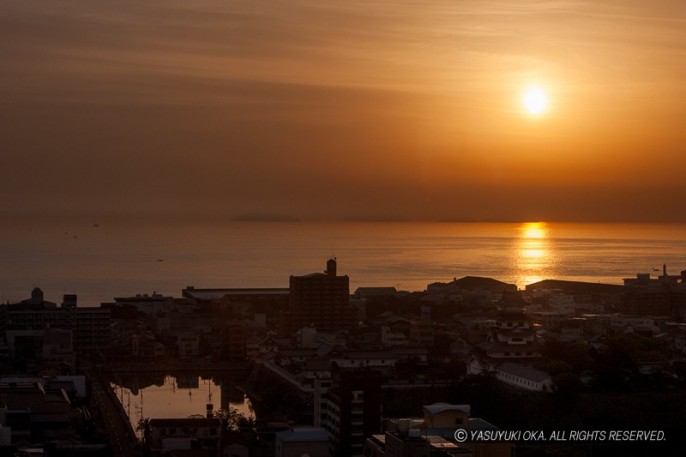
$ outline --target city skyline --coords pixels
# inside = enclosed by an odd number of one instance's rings
[[[645,3],[567,1],[502,3],[484,2],[404,1],[396,4],[326,1],[166,2],[125,3],[66,0],[49,3],[11,0],[0,5],[0,101],[0,132],[4,170],[0,208],[5,215],[98,218],[230,218],[247,214],[259,217],[286,216],[307,219],[510,221],[686,221],[686,215],[676,210],[686,196],[683,180],[686,105],[680,102],[686,90],[686,5],[675,1]],[[544,109],[532,110],[524,99],[533,86],[543,94]]]

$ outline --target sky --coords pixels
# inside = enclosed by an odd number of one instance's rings
[[[284,215],[307,219],[512,221],[686,221],[686,153],[686,2],[676,0],[534,1],[462,1],[198,0],[0,0],[0,210],[6,217],[165,218],[229,218],[240,215]],[[547,109],[538,115],[527,112],[522,103],[523,92],[535,85],[547,95]]]

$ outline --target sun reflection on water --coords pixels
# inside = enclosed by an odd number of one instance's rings
[[[517,273],[517,283],[520,287],[549,278],[554,277],[554,273],[555,261],[553,253],[553,247],[549,237],[548,229],[545,223],[541,222],[531,222],[524,224],[517,229],[519,233],[515,246]]]
[[[547,237],[547,232],[546,228],[545,223],[537,222],[527,223],[521,228],[522,234],[522,238],[530,240],[531,239],[543,239]]]

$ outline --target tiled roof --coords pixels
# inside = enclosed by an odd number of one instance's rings
[[[458,405],[446,403],[435,403],[430,405],[424,405],[423,409],[432,416],[446,411],[460,411],[469,414],[471,409],[471,405]]]
[[[523,365],[508,362],[502,364],[497,367],[497,371],[506,373],[535,382],[540,382],[551,376],[548,373]]]

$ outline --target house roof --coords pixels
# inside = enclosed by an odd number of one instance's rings
[[[402,355],[427,355],[429,350],[425,347],[419,346],[401,346],[399,347],[395,347],[391,348],[391,352],[395,355],[401,356]]]
[[[497,342],[498,343],[494,343],[488,347],[487,352],[490,354],[503,352],[516,353],[524,353],[529,352],[536,353],[540,352],[540,348],[538,344],[530,342],[523,344],[509,344]]]
[[[278,351],[280,356],[285,357],[311,357],[315,355],[317,350],[316,348],[307,348],[289,347],[284,348],[279,348]]]
[[[505,321],[505,322],[513,320],[530,320],[530,318],[526,312],[520,307],[504,307],[498,315],[497,319],[500,321]]]
[[[314,272],[316,273],[312,273],[301,275],[292,275],[292,277],[297,278],[312,278],[325,277],[329,276],[325,273],[319,272]]]
[[[495,370],[506,373],[535,382],[541,382],[550,377],[551,376],[547,373],[534,368],[523,365],[508,362],[500,365]]]
[[[471,405],[458,405],[446,403],[435,403],[430,405],[424,405],[423,408],[425,412],[432,416],[443,412],[450,411],[458,411],[463,412],[469,414],[471,410]]]
[[[305,361],[305,369],[313,371],[324,371],[331,370],[331,361],[327,359],[312,359]]]
[[[577,281],[555,280],[548,279],[526,285],[526,290],[529,291],[541,289],[556,289],[566,293],[606,294],[616,294],[624,292],[624,286],[620,285],[582,282]]]
[[[294,428],[296,429],[287,430],[275,433],[277,438],[284,442],[328,442],[329,438],[329,432],[322,428]]]
[[[203,301],[212,300],[220,300],[226,296],[234,297],[237,296],[263,296],[267,295],[276,296],[286,296],[290,293],[288,288],[218,288],[198,289],[189,287],[183,290],[182,293],[184,297],[190,298]]]
[[[513,328],[495,328],[491,329],[492,333],[500,335],[506,337],[527,337],[531,336],[535,334],[535,330],[532,328],[515,327]]]
[[[378,350],[363,350],[352,349],[340,351],[338,358],[352,360],[362,359],[377,360],[391,359],[396,358],[396,354],[392,351]]]
[[[336,346],[329,344],[323,344],[319,347],[318,347],[315,353],[317,357],[324,357],[333,352]]]
[[[485,420],[481,418],[469,418],[468,424],[469,429],[476,430],[499,430],[496,426]]]

